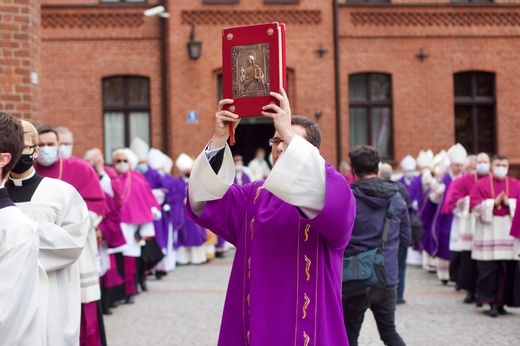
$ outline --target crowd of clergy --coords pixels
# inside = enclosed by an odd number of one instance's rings
[[[403,175],[397,180],[404,185],[410,198],[409,213],[421,220],[424,232],[421,238],[408,251],[407,264],[420,265],[426,270],[435,274],[444,285],[453,284],[456,290],[463,290],[468,293],[462,302],[480,307],[489,305],[488,315],[494,317],[507,314],[505,306],[520,307],[520,215],[516,207],[520,191],[520,181],[509,176],[509,162],[506,156],[498,155],[490,156],[486,153],[468,154],[462,145],[457,143],[446,151],[442,150],[435,155],[431,150],[420,151],[416,159],[408,154],[400,163]],[[405,303],[402,295],[397,302]]]
[[[172,176],[173,160],[159,150],[149,147],[141,138],[134,138],[129,148],[114,148],[108,165],[101,150],[94,147],[79,157],[73,156],[74,136],[68,128],[43,126],[36,129],[29,121],[21,120],[24,141],[22,154],[3,182],[4,187],[0,189],[37,226],[37,266],[23,269],[24,276],[12,277],[15,287],[38,288],[38,295],[29,300],[23,297],[23,289],[9,299],[1,296],[0,331],[3,339],[0,343],[8,345],[106,345],[103,314],[112,314],[118,304],[132,304],[137,294],[147,290],[146,277],[153,274],[159,280],[180,265],[203,264],[214,257],[223,255],[227,248],[227,242],[186,218],[187,189],[194,160],[184,152],[174,161],[180,176]],[[403,174],[398,181],[405,187],[409,198],[409,214],[419,219],[424,232],[402,260],[435,273],[443,284],[452,283],[456,289],[468,291],[463,303],[489,306],[488,314],[493,317],[507,314],[505,306],[520,307],[520,212],[515,212],[520,190],[520,181],[508,176],[509,160],[500,154],[490,157],[486,153],[468,154],[462,145],[456,144],[434,155],[431,150],[421,151],[416,159],[409,154],[399,163]],[[241,185],[260,180],[268,176],[270,167],[265,158],[265,151],[260,147],[247,167],[241,155],[234,155],[235,184]],[[3,264],[28,265],[27,257],[0,258]],[[400,265],[400,285],[397,303],[404,303],[404,265]],[[348,163],[342,163],[339,168],[349,183],[353,182]],[[20,316],[14,329],[2,320],[4,316]],[[31,273],[37,276],[37,284],[27,287],[28,277]],[[25,313],[15,314],[22,305]]]
[[[146,277],[153,274],[159,280],[178,265],[203,264],[226,250],[226,242],[186,218],[185,210],[186,194],[193,159],[186,154],[181,154],[174,163],[181,174],[177,177],[172,176],[173,160],[157,149],[151,148],[140,138],[135,137],[129,148],[113,149],[110,166],[106,164],[102,151],[97,148],[90,149],[80,157],[73,156],[73,134],[68,128],[43,126],[37,129],[28,121],[22,120],[24,147],[20,158],[2,183],[1,192],[6,191],[19,210],[35,223],[39,238],[38,265],[26,273],[38,272],[38,282],[25,290],[38,288],[38,299],[24,302],[14,299],[3,301],[0,311],[0,345],[81,345],[90,346],[107,345],[102,315],[113,313],[119,304],[132,304],[137,294],[147,290]],[[16,328],[10,328],[3,318],[11,320],[15,309],[23,309],[21,320],[14,321]],[[27,258],[6,258],[2,255],[0,262],[4,264],[20,262],[27,263]],[[22,287],[28,282],[26,275],[20,275],[12,280]]]

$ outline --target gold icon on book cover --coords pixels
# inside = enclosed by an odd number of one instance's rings
[[[252,45],[234,46],[232,49],[232,64],[233,86],[233,98],[269,95],[269,91],[270,77],[269,73],[270,69],[269,62],[269,43],[261,43]]]

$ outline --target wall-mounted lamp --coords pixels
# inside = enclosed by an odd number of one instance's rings
[[[321,43],[319,48],[314,51],[319,54],[320,57],[323,57],[324,54],[328,52],[328,50],[324,48],[322,44]]]
[[[154,7],[144,11],[143,14],[148,17],[154,16],[157,15],[161,17],[162,18],[168,18],[171,16],[170,15],[166,10],[164,6],[156,6]]]
[[[193,23],[191,24],[190,39],[187,44],[189,58],[193,60],[195,60],[199,59],[201,55],[202,43],[202,42],[194,40],[194,25]]]

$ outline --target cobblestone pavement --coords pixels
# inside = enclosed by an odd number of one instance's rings
[[[121,305],[113,310],[113,314],[104,317],[108,346],[129,345],[157,346],[182,345],[207,346],[216,345],[224,299],[234,251],[230,250],[224,259],[215,259],[204,265],[179,267],[160,280],[150,276],[148,282],[149,290],[138,295],[133,305]],[[462,304],[465,293],[455,291],[453,286],[443,286],[434,274],[428,273],[418,267],[408,266],[407,271],[405,297],[407,303],[397,307],[396,318],[397,330],[408,345],[520,345],[520,309],[508,308],[509,315],[492,318],[486,315],[486,308],[478,308],[473,305]],[[382,345],[370,310],[366,315],[359,342],[362,345]]]

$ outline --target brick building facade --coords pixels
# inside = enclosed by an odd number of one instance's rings
[[[429,148],[436,152],[460,140],[470,152],[485,150],[506,155],[515,163],[520,163],[518,128],[520,124],[520,99],[515,94],[520,88],[520,65],[515,61],[520,49],[520,0],[471,1],[453,0],[330,1],[316,0],[149,0],[138,1],[94,0],[41,0],[41,14],[36,0],[10,0],[0,7],[0,29],[2,46],[13,43],[13,48],[1,50],[0,105],[3,109],[31,119],[38,125],[44,123],[69,127],[76,135],[75,154],[81,156],[88,148],[127,144],[135,134],[145,138],[153,146],[166,151],[174,158],[183,151],[195,157],[212,134],[213,117],[219,95],[219,77],[221,70],[221,31],[224,27],[274,21],[286,23],[288,87],[293,113],[306,115],[316,120],[323,131],[322,153],[328,161],[335,163],[347,158],[351,145],[365,143],[378,146],[387,161],[397,163],[407,154],[417,155],[419,150]],[[272,126],[255,119],[237,129],[237,149],[248,161],[259,142],[268,150],[267,140],[272,134]],[[194,39],[202,43],[202,54],[197,60],[189,59],[187,47],[192,29]],[[143,16],[143,10],[163,5],[169,15]],[[29,17],[31,25],[13,25],[22,17]],[[23,53],[15,53],[15,40],[27,50]],[[29,8],[22,15],[10,14],[14,9]],[[38,83],[30,83],[31,74],[39,76]],[[18,69],[8,64],[21,64],[30,68]]]

